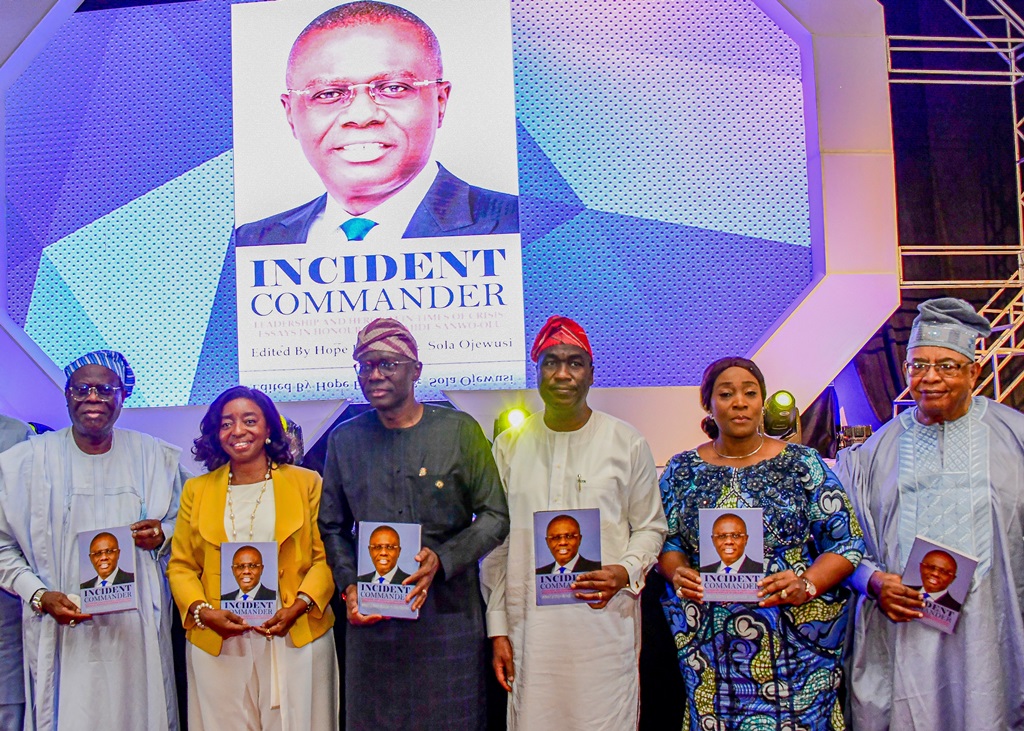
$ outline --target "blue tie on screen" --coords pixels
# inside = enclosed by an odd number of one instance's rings
[[[563,566],[561,567],[559,567],[559,572],[560,574],[564,574],[566,572],[566,568]]]
[[[107,580],[102,580],[101,582],[101,586],[103,587],[107,586]]]
[[[379,578],[378,581],[379,584],[383,584],[385,581],[385,576],[384,578],[383,576]]]
[[[249,595],[247,594],[243,594],[242,599],[243,601],[247,601],[249,597]]]
[[[731,567],[726,567],[724,571],[726,574],[730,574],[731,572]]]
[[[343,222],[340,227],[349,241],[360,241],[364,240],[367,234],[377,223],[369,219],[356,217]]]

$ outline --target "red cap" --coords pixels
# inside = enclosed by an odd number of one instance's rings
[[[544,350],[557,344],[566,344],[575,346],[584,349],[593,360],[593,353],[587,336],[584,330],[578,323],[567,317],[555,315],[550,317],[536,336],[530,355],[533,361],[537,363],[540,353]]]

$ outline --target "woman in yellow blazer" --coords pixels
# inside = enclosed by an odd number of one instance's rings
[[[203,418],[192,453],[211,471],[184,484],[167,575],[188,636],[189,731],[226,728],[285,729],[336,728],[338,721],[337,661],[331,629],[335,619],[328,604],[335,588],[317,525],[322,479],[314,472],[293,465],[282,420],[272,401],[260,391],[238,385],[217,397]],[[244,602],[274,598],[276,613],[267,621],[251,624],[236,612],[221,608],[221,601]],[[224,543],[254,544],[242,547],[232,546],[231,572],[222,585],[221,548]],[[266,544],[277,544],[277,576],[264,573]]]

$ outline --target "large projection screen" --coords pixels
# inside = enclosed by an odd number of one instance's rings
[[[379,315],[407,319],[425,329],[423,398],[459,398],[456,391],[531,388],[536,378],[526,357],[533,334],[551,313],[572,316],[587,328],[597,356],[599,387],[644,393],[695,386],[706,363],[724,355],[761,353],[776,373],[807,355],[774,353],[772,343],[814,337],[806,330],[833,326],[820,315],[840,297],[867,292],[871,305],[846,325],[840,349],[823,334],[808,397],[831,379],[895,306],[894,216],[880,9],[870,1],[841,3],[832,15],[770,0],[668,0],[641,3],[499,0],[408,0],[402,4],[436,30],[452,92],[431,158],[473,186],[515,197],[519,232],[455,240],[426,237],[422,249],[402,249],[408,237],[367,248],[401,263],[408,256],[461,252],[513,249],[507,283],[522,288],[500,331],[477,299],[433,309],[450,337],[428,335],[423,306],[389,297],[358,301],[345,328],[296,327],[296,341],[332,354],[306,382],[346,382],[346,388],[269,391],[278,400],[358,398],[351,375],[352,328]],[[242,3],[198,0],[72,14],[5,91],[6,313],[14,337],[27,337],[52,364],[62,365],[85,350],[108,346],[125,352],[140,378],[129,407],[200,405],[247,374],[239,369],[239,301],[235,228],[319,196],[325,187],[302,155],[282,106],[288,48],[298,29],[336,3],[304,0]],[[239,27],[277,16],[278,41],[239,43]],[[514,379],[487,377],[491,343],[506,343]],[[301,372],[303,362],[293,350],[274,364]],[[450,372],[444,370],[447,345],[459,353]]]

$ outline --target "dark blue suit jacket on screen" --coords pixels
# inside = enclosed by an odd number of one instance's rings
[[[516,196],[472,186],[453,175],[439,164],[438,173],[413,215],[402,237],[411,238],[513,233],[519,232],[518,200]],[[238,227],[235,236],[235,246],[305,243],[316,216],[326,209],[327,193],[304,205],[267,218]]]

